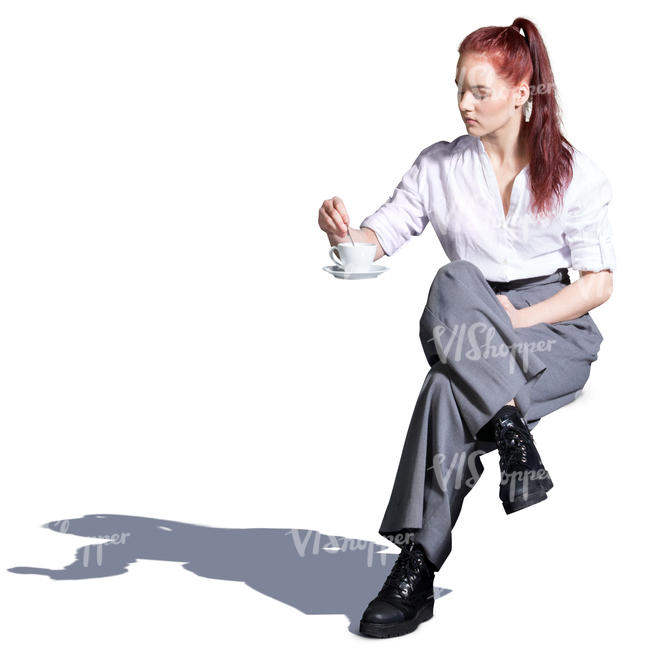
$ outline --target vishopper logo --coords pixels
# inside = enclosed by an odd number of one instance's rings
[[[132,534],[129,532],[120,532],[118,533],[99,535],[84,535],[84,537],[90,537],[104,540],[104,542],[96,545],[90,545],[83,547],[83,555],[82,562],[84,567],[88,567],[91,559],[91,551],[95,550],[96,566],[102,566],[103,560],[103,550],[104,546],[120,544],[125,544],[127,537]],[[51,523],[50,528],[54,529],[58,528],[59,532],[63,533],[67,533],[70,527],[70,520],[59,520]]]
[[[441,236],[461,242],[471,242],[475,247],[489,251],[488,241],[502,241],[504,220],[499,203],[495,203],[495,196],[480,184],[469,194],[452,194],[449,199],[449,210],[444,213],[437,213],[432,210],[430,218]],[[560,217],[563,209],[558,199],[554,197],[555,205],[550,214],[539,215],[532,212],[530,204],[531,198],[524,194],[520,199],[520,205],[515,213],[505,222],[509,229],[512,238],[519,244],[533,243],[539,238],[555,237],[560,242],[562,235],[563,225]],[[587,230],[583,228],[575,231],[580,232]],[[590,241],[585,233],[585,241]]]
[[[494,343],[497,333],[494,327],[480,320],[469,325],[465,323],[455,324],[452,329],[442,325],[435,325],[432,329],[432,336],[424,341],[429,342],[433,341],[438,355],[442,363],[447,363],[453,346],[454,361],[459,362],[463,356],[469,360],[475,361],[492,357],[510,357],[509,372],[513,373],[516,367],[520,367],[525,373],[528,369],[530,353],[549,351],[557,339],[541,339],[537,341],[517,341],[509,345],[502,341]]]
[[[375,546],[374,542],[329,535],[323,536],[317,531],[307,530],[305,537],[301,538],[301,530],[291,529],[284,534],[291,536],[295,549],[300,557],[305,557],[311,540],[311,555],[318,555],[322,550],[330,554],[351,551],[366,551],[366,567],[372,567],[376,555],[380,557],[382,567],[386,565],[386,554],[381,551],[384,545],[375,553]],[[414,532],[405,532],[392,535],[388,533],[385,537],[399,546],[409,543],[413,540]],[[322,537],[330,542],[326,545],[321,544]]]
[[[476,465],[476,459],[485,452],[478,450],[474,450],[468,455],[465,451],[461,452],[455,452],[446,470],[444,468],[447,455],[443,453],[437,453],[434,455],[433,464],[427,467],[427,472],[432,469],[438,485],[446,492],[450,477],[454,472],[454,489],[460,489],[464,483],[469,488],[474,486],[478,480],[481,474]],[[468,471],[470,475],[465,478]]]
[[[457,491],[464,485],[471,489],[477,482],[481,474],[476,465],[476,459],[485,452],[476,450],[468,454],[464,451],[454,453],[450,462],[446,463],[447,457],[445,453],[436,453],[433,460],[433,464],[427,467],[427,471],[432,470],[438,485],[446,492],[450,483],[450,479],[453,474],[453,486]],[[510,500],[514,500],[516,491],[521,486],[521,495],[525,501],[531,493],[530,486],[532,481],[547,478],[548,474],[547,470],[541,468],[536,470],[514,470],[510,472],[501,471],[500,485],[508,485]],[[538,485],[534,483],[534,488]]]
[[[522,486],[521,495],[526,501],[531,493],[529,487],[531,480],[542,480],[550,477],[546,469],[540,469],[536,470],[516,470],[509,472],[501,471],[501,478],[500,485],[508,485],[508,497],[511,502],[515,499],[518,486]],[[537,483],[532,484],[537,488]]]
[[[501,100],[510,98],[515,87],[508,84],[501,84],[497,83],[496,72],[487,60],[485,63],[474,64],[470,69],[468,66],[461,66],[456,87],[458,95],[463,87],[466,78],[469,86],[483,85],[490,87],[489,98]],[[554,82],[547,82],[538,84],[529,84],[530,96],[538,95],[549,94],[556,92],[556,86]]]

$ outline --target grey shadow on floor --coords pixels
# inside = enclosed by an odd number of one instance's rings
[[[80,518],[48,522],[41,527],[64,534],[100,538],[100,542],[78,548],[75,561],[61,569],[19,566],[6,569],[17,574],[43,575],[55,580],[75,580],[116,576],[127,572],[129,566],[139,559],[178,562],[188,571],[205,578],[243,582],[260,593],[280,601],[306,614],[332,615],[344,614],[350,622],[349,631],[358,635],[359,620],[369,601],[377,594],[397,557],[397,553],[385,553],[387,545],[339,536],[322,534],[318,531],[306,529],[239,528],[217,528],[160,519],[112,514],[92,514]],[[434,595],[437,600],[451,591],[434,585]]]

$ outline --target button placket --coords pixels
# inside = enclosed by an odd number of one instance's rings
[[[501,266],[501,274],[505,277],[505,281],[512,279],[508,264],[508,260],[517,260],[518,256],[514,254],[517,250],[513,250],[513,239],[517,242],[517,222],[520,217],[519,206],[530,171],[529,163],[515,176],[511,193],[508,213],[505,214],[497,177],[488,154],[480,138],[476,137],[475,141],[477,146],[484,179],[495,203],[495,214],[499,222],[495,234],[503,233],[496,239],[500,239],[500,248],[493,252],[493,257]]]
[[[514,179],[509,208],[508,217],[503,219],[501,226],[503,233],[503,254],[501,257],[501,263],[507,266],[510,256],[512,243],[510,237],[511,229],[515,224],[517,218],[519,203],[521,195],[521,183],[524,182],[527,169],[525,168]],[[508,280],[511,278],[507,268],[503,270]]]

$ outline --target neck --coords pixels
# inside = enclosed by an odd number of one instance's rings
[[[520,129],[507,129],[507,125],[503,129],[499,129],[491,133],[480,137],[485,149],[491,160],[498,167],[503,168],[520,169],[530,162],[530,157],[527,144],[521,134]]]

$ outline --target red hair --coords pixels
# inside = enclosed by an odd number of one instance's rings
[[[539,214],[551,214],[555,207],[554,197],[561,203],[565,189],[573,175],[573,147],[561,132],[560,110],[556,98],[556,87],[547,51],[537,27],[529,20],[518,16],[508,27],[491,26],[479,28],[465,37],[458,48],[459,55],[474,53],[486,56],[500,78],[513,86],[525,81],[530,87],[533,104],[529,123],[522,119],[520,137],[526,139],[531,156],[529,167],[533,212]],[[521,27],[525,35],[520,32]]]

